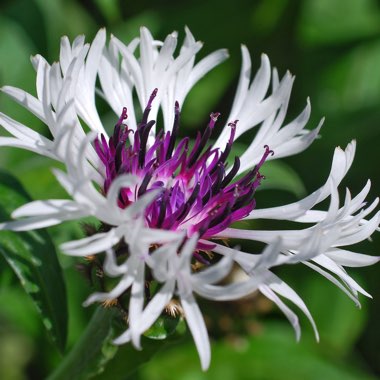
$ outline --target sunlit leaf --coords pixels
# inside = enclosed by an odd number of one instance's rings
[[[12,328],[11,325],[2,322],[0,329],[2,337],[0,343],[0,378],[3,379],[12,380],[25,379],[25,370],[30,360],[34,353],[33,343],[28,336],[20,334],[20,332]]]
[[[34,82],[35,82],[34,71],[30,62],[30,56],[36,49],[31,39],[19,24],[1,15],[0,16],[0,86],[9,85],[20,87],[28,91],[33,92]],[[0,92],[0,106],[1,112],[8,114],[13,117],[17,117],[19,121],[29,120],[31,126],[36,126],[39,124],[36,119],[30,116],[30,112],[17,105],[6,95]]]
[[[364,329],[367,318],[366,308],[360,309],[356,308],[352,301],[330,283],[323,278],[313,276],[308,280],[304,281],[303,288],[303,294],[308,301],[307,304],[315,318],[322,342],[325,348],[325,353],[335,357],[342,357],[352,350],[353,346]],[[364,296],[360,300],[365,303],[366,300]]]
[[[306,194],[306,190],[304,186],[303,182],[299,175],[289,166],[285,163],[281,161],[270,161],[263,166],[261,173],[265,176],[265,180],[262,181],[259,190],[268,189],[273,189],[287,191],[291,193],[300,198]]]
[[[380,14],[377,2],[373,0],[308,0],[303,2],[299,31],[301,40],[311,45],[332,44],[354,41],[364,37],[369,37],[378,34],[380,30]]]
[[[118,1],[116,0],[95,0],[96,3],[102,13],[109,22],[114,22],[120,18],[120,11],[118,5]]]
[[[53,1],[35,0],[36,5],[39,7],[43,16],[46,27],[46,32],[48,40],[48,46],[50,55],[56,60],[58,58],[59,40],[61,36],[66,35],[70,38],[73,38],[79,34],[87,34],[96,32],[97,28],[96,27],[95,22],[80,4],[80,2],[74,1],[69,1],[57,0]]]
[[[187,97],[183,107],[181,117],[185,125],[187,124],[198,127],[201,131],[205,128],[209,120],[209,114],[213,112],[221,112],[221,119],[224,119],[228,117],[229,109],[218,109],[217,104],[229,84],[230,84],[234,74],[232,65],[228,60],[210,72],[196,84]]]
[[[321,88],[320,102],[325,109],[333,114],[357,112],[362,109],[367,109],[371,107],[377,108],[380,101],[380,73],[378,69],[380,65],[380,40],[376,40],[359,46],[341,57],[327,68],[324,73],[320,82]]]

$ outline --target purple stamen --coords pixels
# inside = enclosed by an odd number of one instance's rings
[[[218,119],[218,118],[220,115],[220,113],[218,112],[214,113],[211,113],[210,115],[210,119],[209,126],[212,130],[213,129],[215,124]]]
[[[144,194],[153,189],[162,189],[157,198],[145,209],[145,220],[148,227],[175,230],[186,230],[189,237],[196,232],[203,238],[211,237],[247,215],[255,208],[255,191],[264,177],[258,171],[272,152],[267,145],[262,157],[257,165],[238,180],[234,180],[240,168],[240,159],[236,156],[232,166],[228,171],[226,163],[234,141],[238,119],[230,123],[231,131],[224,150],[213,149],[209,140],[220,113],[211,113],[209,122],[203,134],[198,133],[193,149],[190,152],[188,147],[189,139],[184,137],[176,144],[180,120],[180,108],[178,102],[175,103],[173,129],[167,132],[160,131],[154,139],[151,131],[156,121],[148,121],[149,115],[157,90],[156,88],[152,93],[134,135],[133,145],[128,143],[131,130],[123,123],[127,118],[127,108],[123,109],[112,136],[108,142],[103,134],[94,141],[94,148],[104,166],[106,175],[102,191],[107,193],[113,181],[121,174],[132,174],[140,178],[140,184],[133,188],[122,188],[118,200],[118,206],[124,209]],[[207,244],[199,243],[198,249],[206,249]],[[196,260],[201,261],[201,257],[198,253]]]
[[[120,127],[122,125],[123,121],[127,119],[128,115],[127,117],[127,109],[128,108],[124,107],[120,117],[116,125],[118,127]],[[116,131],[116,128],[115,129]]]

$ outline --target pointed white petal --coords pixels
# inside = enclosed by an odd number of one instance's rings
[[[41,120],[44,121],[45,119],[43,110],[41,102],[36,98],[23,90],[10,86],[5,86],[0,89],[18,103],[24,107]]]
[[[144,298],[145,280],[144,275],[145,271],[145,267],[144,262],[140,261],[137,266],[135,278],[132,285],[131,295],[129,303],[129,324],[131,332],[132,343],[137,349],[141,349],[139,325],[142,319],[143,306],[145,297]]]
[[[293,289],[275,275],[271,273],[271,277],[270,281],[269,286],[273,291],[285,298],[289,300],[293,303],[300,308],[300,309],[306,316],[309,320],[313,328],[315,335],[317,341],[319,341],[319,336],[317,328],[315,323],[307,307],[303,301]]]
[[[184,310],[185,315],[187,323],[191,332],[200,357],[202,369],[207,370],[209,366],[211,357],[210,348],[210,344],[207,331],[203,317],[197,304],[193,296],[191,295],[185,297],[181,297],[181,304]]]
[[[193,275],[194,281],[199,281],[203,282],[207,281],[207,283],[212,284],[220,281],[227,276],[230,272],[234,261],[232,256],[226,256],[216,264],[212,265],[211,267],[204,270]]]
[[[118,228],[112,228],[109,232],[103,233],[99,233],[90,237],[84,238],[79,240],[67,242],[61,245],[60,247],[63,252],[69,255],[76,256],[85,256],[98,253],[103,252],[113,247],[117,243],[119,242],[122,235],[122,231],[120,227]]]
[[[375,264],[380,261],[380,256],[371,256],[336,248],[325,252],[325,255],[340,265],[344,266],[353,267],[362,267],[371,265]]]
[[[61,199],[61,200],[34,201],[26,204],[13,211],[12,216],[14,218],[29,216],[44,215],[49,215],[64,212],[70,213],[73,212],[83,211],[79,204],[74,201]]]
[[[276,295],[274,291],[271,290],[269,286],[265,285],[261,285],[259,288],[260,292],[266,297],[276,304],[285,315],[286,316],[293,327],[295,331],[297,341],[300,341],[301,331],[298,318],[296,314]]]

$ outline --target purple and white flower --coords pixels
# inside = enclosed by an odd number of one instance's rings
[[[63,163],[67,171],[54,170],[54,175],[72,199],[56,199],[31,202],[15,210],[12,216],[18,220],[2,223],[0,228],[20,231],[41,228],[90,216],[95,218],[102,224],[98,232],[80,240],[65,243],[60,247],[64,253],[74,256],[105,255],[103,269],[107,276],[119,279],[118,285],[108,291],[91,295],[85,304],[116,299],[129,290],[127,331],[114,341],[119,344],[131,341],[140,348],[140,337],[158,319],[173,298],[179,301],[198,350],[203,370],[210,365],[210,347],[207,332],[195,295],[218,301],[235,300],[258,291],[278,305],[293,325],[298,339],[300,331],[297,315],[283,302],[284,297],[298,306],[311,322],[318,338],[316,327],[307,307],[295,291],[271,271],[275,266],[300,263],[312,268],[340,288],[359,305],[358,294],[368,295],[343,268],[371,265],[377,262],[378,258],[350,251],[347,247],[370,237],[380,223],[380,212],[369,217],[377,205],[377,199],[367,207],[365,200],[370,188],[370,182],[353,198],[348,190],[342,207],[337,189],[352,164],[356,142],[350,143],[345,150],[336,148],[328,178],[318,190],[301,200],[284,206],[262,209],[256,208],[256,190],[263,178],[259,170],[271,160],[299,153],[307,148],[317,136],[322,123],[313,130],[304,128],[310,116],[310,101],[300,115],[289,123],[284,123],[294,78],[288,73],[280,80],[276,69],[272,70],[267,56],[262,55],[260,68],[251,80],[251,60],[247,48],[242,47],[242,66],[239,82],[228,121],[214,144],[210,141],[219,113],[212,113],[208,124],[192,144],[188,137],[179,138],[181,108],[188,92],[204,75],[227,58],[226,50],[218,50],[195,64],[195,56],[202,46],[187,28],[185,39],[176,56],[177,34],[172,32],[163,42],[153,39],[147,28],[141,28],[140,36],[126,45],[112,36],[107,46],[105,30],[100,30],[91,45],[85,43],[83,36],[77,37],[71,45],[66,37],[62,38],[59,62],[51,65],[40,55],[31,59],[37,74],[35,96],[17,88],[6,86],[1,90],[48,125],[52,137],[48,138],[0,112],[0,124],[11,136],[0,137],[0,145],[27,149]],[[231,226],[236,220],[269,219],[293,221],[301,227],[293,230],[245,230]],[[116,126],[112,132],[102,123],[95,104],[95,96],[101,96],[115,113]],[[253,240],[267,244],[263,252],[248,253],[225,245],[229,238]],[[254,127],[258,131],[243,155],[232,160],[234,142]],[[233,265],[247,273],[245,280],[221,285],[221,281],[231,272]],[[144,289],[147,277],[160,285],[148,300]],[[319,210],[317,205],[330,198],[328,211]],[[163,125],[155,125],[160,110],[163,117]],[[134,109],[134,97],[141,109]]]

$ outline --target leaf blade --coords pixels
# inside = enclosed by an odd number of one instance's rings
[[[67,300],[65,283],[54,245],[48,233],[43,230],[18,233],[10,231],[0,231],[0,252],[18,277],[26,292],[30,295],[42,318],[43,323],[50,336],[60,350],[64,351],[67,335]],[[29,196],[20,183],[15,178],[0,170],[0,220],[9,220],[11,211],[23,204],[31,200]]]

